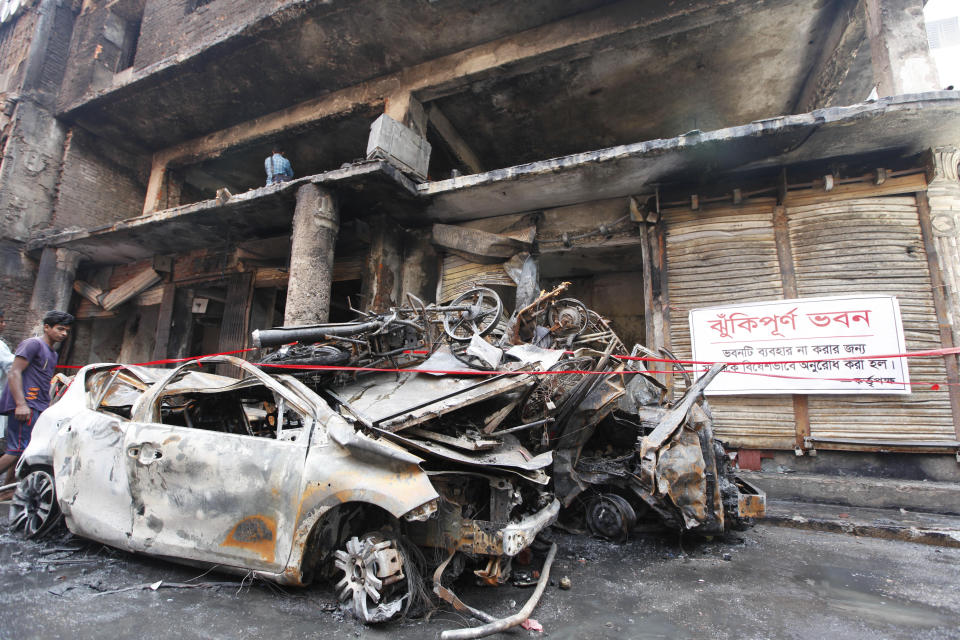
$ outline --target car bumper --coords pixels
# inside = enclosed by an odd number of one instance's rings
[[[500,523],[475,520],[463,521],[456,546],[459,551],[480,555],[495,556],[514,556],[530,545],[538,533],[556,521],[560,508],[560,500],[554,499],[548,506],[516,523],[512,523],[505,526]]]

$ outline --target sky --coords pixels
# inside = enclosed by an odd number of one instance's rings
[[[940,88],[945,88],[952,84],[956,89],[960,89],[960,43],[952,46],[944,46],[930,50],[936,61],[940,78]],[[960,0],[929,0],[924,9],[925,21],[929,23],[933,21],[960,18]]]

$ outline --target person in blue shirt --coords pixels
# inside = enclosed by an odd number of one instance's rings
[[[294,176],[291,164],[282,151],[278,148],[274,147],[270,156],[264,160],[264,164],[267,178],[266,183],[268,185],[279,183],[289,180]]]

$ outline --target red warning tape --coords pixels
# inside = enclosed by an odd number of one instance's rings
[[[502,375],[554,375],[569,374],[592,375],[625,375],[634,372],[628,371],[613,372],[609,371],[569,370],[543,371],[517,371],[513,372],[473,370],[435,370],[404,368],[359,367],[324,365],[279,364],[259,363],[260,367],[303,370],[365,372],[412,372],[445,375],[468,375],[479,376]],[[960,347],[938,349],[883,355],[856,356],[802,360],[725,362],[729,365],[754,365],[819,362],[825,361],[872,360],[899,358],[932,357],[960,354]],[[621,360],[673,364],[712,366],[718,362],[634,356],[617,355],[613,358]],[[199,356],[159,360],[137,363],[133,366],[148,366],[180,363],[200,358],[239,354],[257,350],[254,347]],[[805,376],[793,376],[761,372],[727,371],[728,373],[798,380],[818,380],[842,382],[859,382],[865,378],[816,378]],[[929,386],[930,390],[938,390],[943,386],[958,385],[950,382],[908,382],[896,381],[888,382],[877,380],[876,384],[908,384],[912,386]],[[430,355],[428,350],[407,350],[405,354]],[[675,374],[675,371],[646,370],[647,374]],[[58,368],[80,369],[83,365],[58,365]],[[702,373],[708,369],[693,369],[687,373]]]
[[[196,356],[174,359],[165,359],[146,362],[136,363],[126,366],[149,366],[167,364],[174,364],[189,361],[194,359],[207,357],[238,354],[258,350],[255,348],[247,348],[242,349],[211,354],[200,356]],[[87,365],[59,365],[58,363],[57,368],[74,369],[79,369]]]

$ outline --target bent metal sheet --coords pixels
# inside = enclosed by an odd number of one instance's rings
[[[907,358],[886,356],[905,353],[906,349],[898,300],[894,296],[853,295],[840,297],[810,298],[719,306],[692,310],[689,314],[693,360],[732,363],[706,389],[708,395],[765,394],[787,393],[792,394],[909,394],[910,390]]]

